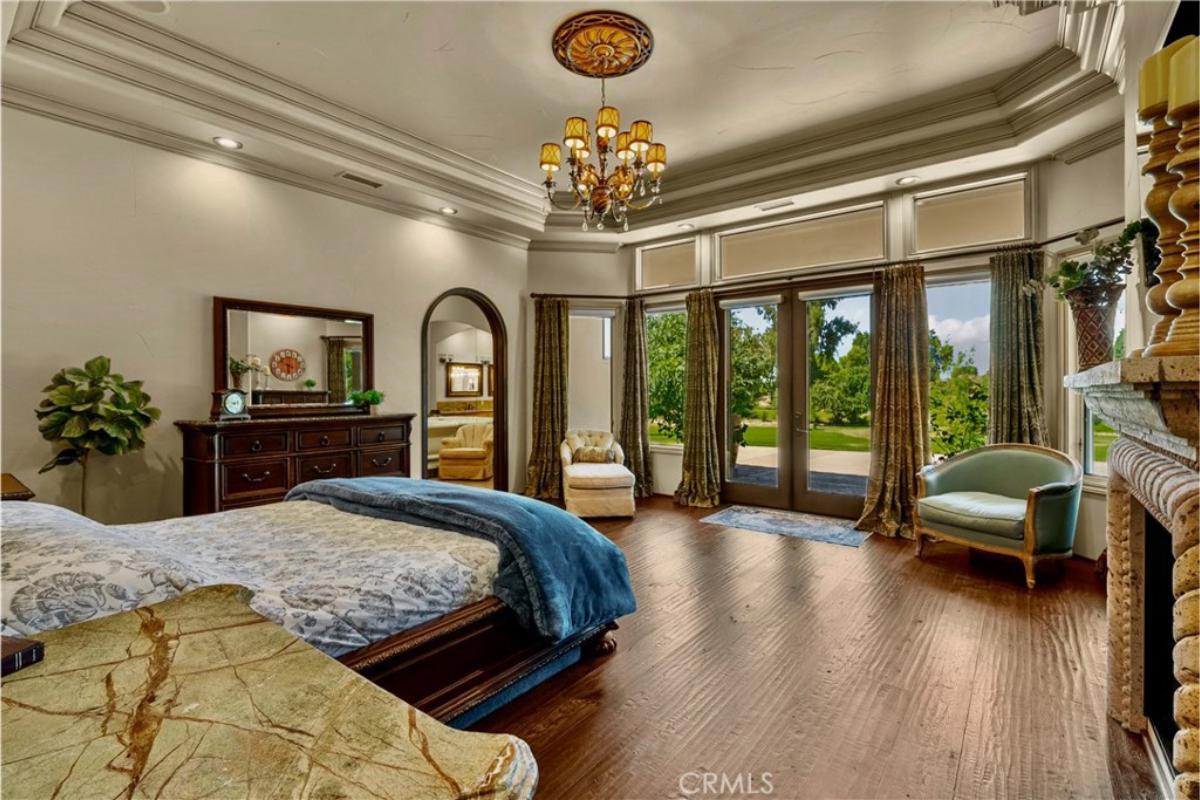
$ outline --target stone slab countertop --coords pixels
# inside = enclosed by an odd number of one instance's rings
[[[45,646],[45,661],[4,678],[1,690],[2,788],[3,798],[310,798],[532,798],[537,782],[537,766],[526,743],[512,736],[454,731],[420,712],[250,610],[248,590],[233,585],[204,588],[169,601],[38,635]]]
[[[1200,381],[1200,359],[1190,356],[1173,356],[1169,357],[1132,357],[1099,365],[1090,369],[1065,376],[1062,383],[1066,388],[1081,389],[1088,387],[1118,384],[1193,383]]]

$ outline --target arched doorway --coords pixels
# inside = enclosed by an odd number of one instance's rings
[[[440,442],[443,437],[454,437],[461,427],[489,423],[493,426],[494,445],[491,456],[491,487],[505,491],[509,489],[507,411],[507,331],[500,311],[485,294],[473,289],[458,286],[443,293],[429,305],[422,322],[421,345],[421,475],[425,478],[436,478],[440,471]],[[485,486],[489,482],[470,480],[471,485]]]

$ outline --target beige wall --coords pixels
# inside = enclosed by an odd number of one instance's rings
[[[95,459],[89,510],[101,521],[132,521],[173,516],[181,512],[180,439],[171,421],[207,417],[211,396],[211,297],[221,295],[352,309],[375,314],[376,386],[388,394],[383,410],[420,412],[420,324],[429,303],[446,288],[465,285],[486,293],[500,309],[510,333],[510,364],[514,376],[524,375],[523,310],[527,254],[520,250],[6,108],[3,112],[3,195],[2,469],[19,475],[44,501],[77,507],[78,470],[69,468],[36,475],[54,449],[38,435],[33,410],[51,373],[104,352],[127,378],[142,378],[164,417],[149,433],[147,450],[123,457]],[[510,454],[517,479],[525,463],[525,398],[515,395],[510,410]]]
[[[603,317],[571,315],[569,333],[570,364],[569,369],[568,415],[570,428],[579,429],[614,430],[614,420],[612,416],[612,358],[604,359],[602,349]]]

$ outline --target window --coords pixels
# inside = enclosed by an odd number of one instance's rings
[[[651,443],[675,445],[683,442],[683,432],[687,323],[686,311],[678,309],[666,309],[646,313],[646,325],[650,435]]]
[[[637,289],[642,290],[695,285],[698,281],[696,254],[696,240],[693,238],[686,241],[644,248],[637,250]]]
[[[612,373],[610,356],[612,311],[571,313],[569,320],[569,336],[568,417],[572,428],[606,430],[612,430]]]
[[[719,235],[720,271],[722,279],[739,278],[825,265],[879,259],[884,256],[884,214],[882,204],[868,208],[825,215],[784,224]]]
[[[932,451],[936,454],[950,456],[987,444],[990,347],[990,281],[985,279],[929,286],[926,291],[930,333],[930,414]]]
[[[1026,181],[1023,177],[972,188],[945,190],[914,195],[915,252],[925,252],[1022,239],[1026,237]]]

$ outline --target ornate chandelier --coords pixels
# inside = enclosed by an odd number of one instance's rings
[[[592,163],[592,143],[587,118],[575,116],[566,118],[562,144],[548,143],[541,145],[539,163],[546,176],[544,183],[549,201],[556,208],[583,211],[583,231],[592,224],[601,231],[609,224],[629,230],[628,212],[641,210],[661,201],[661,179],[666,167],[666,145],[653,141],[653,127],[647,120],[635,120],[622,132],[618,108],[607,104],[606,79],[628,74],[643,65],[651,55],[654,41],[648,26],[632,16],[612,11],[590,11],[571,18],[558,27],[551,42],[557,62],[573,73],[601,79],[601,104],[595,119],[595,159]],[[553,174],[562,169],[562,147],[567,147],[567,174],[574,203],[562,206],[556,198],[557,183]]]

